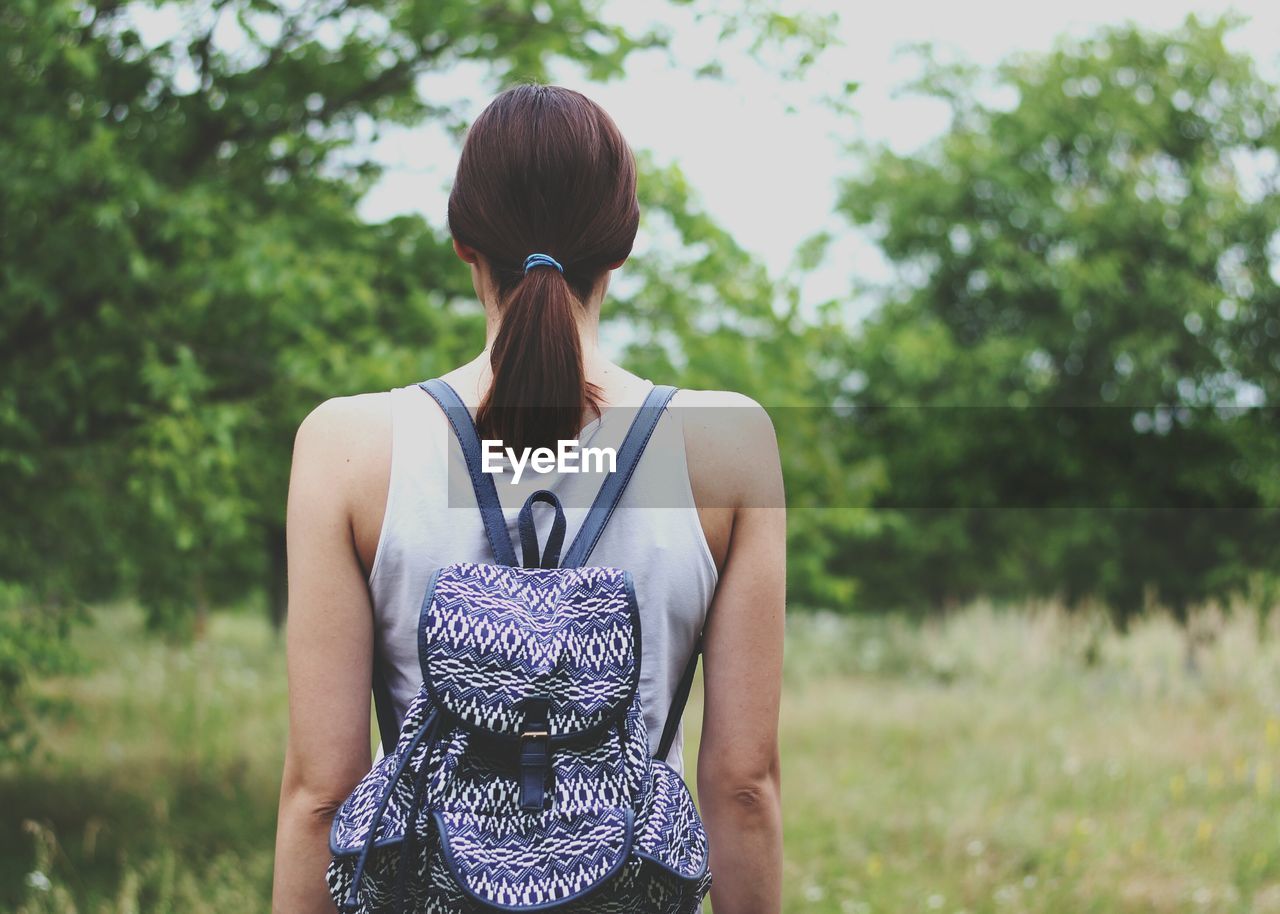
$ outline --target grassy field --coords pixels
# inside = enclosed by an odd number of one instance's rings
[[[783,729],[787,912],[1280,912],[1280,632],[1260,641],[1252,613],[1200,618],[1196,671],[1187,670],[1185,635],[1165,618],[1151,619],[1121,638],[1090,616],[1068,616],[1050,607],[999,612],[979,605],[922,626],[899,619],[794,618],[789,635]],[[138,613],[113,607],[77,637],[90,664],[89,675],[47,684],[48,692],[73,698],[77,714],[46,733],[47,757],[0,776],[0,911],[94,914],[249,914],[268,911],[276,798],[286,721],[282,645],[255,615],[215,615],[204,640],[177,648],[142,636]],[[697,700],[688,723],[696,734]]]

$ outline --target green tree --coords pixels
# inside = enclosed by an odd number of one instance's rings
[[[277,577],[284,477],[291,430],[305,410],[326,395],[388,385],[448,355],[472,316],[444,306],[467,291],[450,264],[447,242],[419,218],[365,226],[354,212],[376,169],[341,157],[362,121],[408,123],[432,116],[459,127],[459,112],[419,95],[420,77],[467,60],[485,60],[498,82],[514,75],[544,79],[549,58],[575,58],[597,77],[616,73],[627,53],[658,36],[633,37],[598,20],[584,4],[568,0],[553,7],[561,28],[541,30],[531,6],[406,3],[280,5],[258,2],[178,3],[194,23],[174,40],[148,47],[117,3],[19,2],[3,12],[4,120],[4,321],[0,339],[7,379],[3,396],[5,514],[22,522],[8,527],[0,577],[92,598],[123,590],[141,594],[159,619],[184,617],[189,606],[241,596],[270,573]],[[233,22],[243,46],[222,48],[214,37]]]
[[[982,594],[1097,596],[1122,619],[1152,596],[1175,610],[1243,587],[1251,572],[1276,567],[1276,428],[1273,409],[1230,410],[1223,406],[1275,406],[1280,365],[1280,302],[1274,232],[1280,216],[1280,96],[1249,58],[1225,47],[1232,20],[1191,20],[1166,35],[1124,26],[1006,62],[986,85],[975,70],[927,61],[918,88],[949,103],[953,118],[944,136],[914,155],[874,149],[863,172],[844,183],[838,209],[855,225],[873,227],[883,252],[900,270],[882,308],[850,343],[841,382],[859,408],[847,441],[850,457],[881,460],[887,484],[877,497],[877,534],[852,538],[834,571],[857,575],[872,602],[936,606]],[[982,101],[992,86],[1014,101],[1003,106]]]

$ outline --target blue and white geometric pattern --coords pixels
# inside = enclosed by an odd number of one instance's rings
[[[340,909],[362,914],[471,914],[483,911],[554,911],[566,914],[692,914],[710,887],[706,833],[684,782],[666,763],[651,758],[638,690],[639,620],[631,579],[623,570],[599,567],[544,569],[461,563],[440,569],[424,602],[418,634],[424,684],[408,709],[396,747],[365,776],[339,810],[330,833],[329,889]],[[546,699],[550,735],[548,801],[540,812],[521,811],[519,737],[525,719],[519,703],[534,696]],[[361,856],[366,857],[352,907],[347,907]]]
[[[436,812],[435,817],[451,868],[466,892],[494,906],[543,906],[564,901],[612,874],[624,862],[631,840],[631,810],[605,807],[592,812],[565,816],[553,810],[526,816],[481,816],[460,812]],[[554,855],[546,853],[551,846],[557,850]]]
[[[425,680],[441,707],[464,723],[500,734],[518,735],[524,718],[517,703],[536,694],[551,697],[550,731],[553,736],[584,731],[624,712],[637,686],[638,629],[633,622],[635,608],[627,573],[614,568],[530,569],[490,564],[460,563],[440,569],[424,607],[419,636],[420,660]]]

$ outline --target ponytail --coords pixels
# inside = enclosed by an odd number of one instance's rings
[[[608,113],[578,91],[557,86],[519,83],[498,95],[468,128],[448,206],[448,227],[453,238],[480,253],[497,300],[500,325],[489,355],[493,378],[476,417],[480,434],[512,448],[556,447],[558,440],[575,439],[592,412],[599,416],[601,391],[586,381],[578,325],[580,315],[604,272],[629,257],[639,225],[635,159],[629,146]]]
[[[489,355],[493,381],[477,413],[477,425],[483,438],[502,440],[504,446],[517,449],[543,447],[555,449],[559,439],[577,439],[585,413],[599,413],[599,389],[586,381],[576,315],[579,307],[564,276],[556,269],[531,269],[523,276],[500,309],[501,323]]]

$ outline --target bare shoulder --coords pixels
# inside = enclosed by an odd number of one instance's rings
[[[390,428],[390,392],[379,392],[329,398],[312,409],[299,425],[294,447],[305,444],[309,450],[321,453],[341,453],[347,456],[369,445]]]
[[[384,391],[330,398],[315,406],[298,426],[294,446],[294,473],[312,471],[325,474],[332,485],[341,489],[332,493],[358,499],[370,486],[377,489],[379,473],[385,478],[385,468],[389,465],[391,441],[391,393]]]
[[[752,398],[733,391],[680,389],[670,404],[681,412],[691,476],[698,504],[722,507],[734,507],[781,498],[781,474],[778,444],[772,421],[764,407]]]

